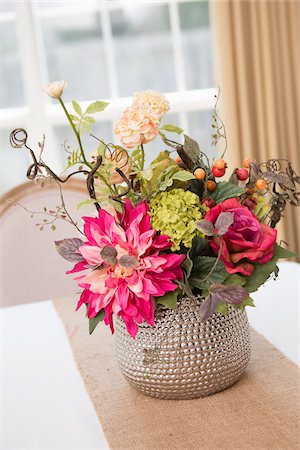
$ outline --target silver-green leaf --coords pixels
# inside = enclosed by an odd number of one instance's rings
[[[214,236],[215,233],[214,226],[210,221],[203,219],[199,220],[201,221],[196,222],[196,228],[202,232],[205,236]]]
[[[223,235],[228,231],[229,227],[233,224],[234,220],[234,213],[230,212],[221,212],[216,221],[214,225],[218,232],[218,235],[222,236]]]

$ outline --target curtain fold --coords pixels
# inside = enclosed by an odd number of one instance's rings
[[[222,114],[226,126],[229,148],[226,158],[229,164],[239,167],[245,157],[252,156],[262,162],[270,158],[288,158],[299,176],[300,169],[300,5],[300,1],[260,0],[221,0],[211,2],[211,18],[214,35],[215,63],[216,80],[221,89]],[[293,208],[288,205],[279,227],[279,238],[288,242],[290,247],[300,254],[300,209]]]

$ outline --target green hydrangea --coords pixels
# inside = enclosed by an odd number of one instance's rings
[[[170,237],[173,243],[172,250],[179,250],[181,244],[188,248],[192,247],[192,239],[197,235],[201,234],[195,225],[196,221],[200,220],[203,216],[204,211],[197,195],[189,191],[186,191],[182,189],[174,189],[167,192],[161,192],[156,197],[151,200],[150,205],[151,223],[153,228]]]

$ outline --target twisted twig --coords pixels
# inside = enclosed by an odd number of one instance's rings
[[[88,174],[86,182],[88,191],[91,198],[96,200],[95,190],[94,185],[94,176],[97,171],[102,163],[102,157],[100,156],[98,156],[95,164],[93,168]],[[97,210],[98,212],[101,208],[98,202],[96,202],[94,203]]]
[[[65,183],[68,179],[77,174],[82,173],[86,175],[90,172],[86,170],[81,170],[75,171],[70,174],[65,178],[63,179],[53,172],[51,168],[40,158],[39,161],[36,157],[35,154],[31,148],[27,144],[28,135],[25,129],[19,128],[12,131],[10,135],[10,143],[13,148],[20,148],[23,146],[28,149],[32,158],[33,162],[28,168],[26,175],[28,179],[33,180],[39,175],[37,174],[42,174],[41,168],[45,169],[48,175],[49,175],[55,180],[61,183]],[[18,137],[19,133],[23,133],[23,138]]]

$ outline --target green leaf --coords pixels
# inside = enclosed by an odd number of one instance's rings
[[[69,114],[69,115],[73,122],[74,121],[79,121],[79,117],[76,116],[72,114]]]
[[[98,155],[103,157],[105,156],[106,148],[106,144],[105,146],[104,142],[100,142],[98,146],[97,151]]]
[[[169,151],[166,150],[159,153],[157,157],[152,161],[151,165],[152,169],[157,163],[160,163],[167,160],[167,161],[171,163],[172,161],[174,164],[175,165],[176,164],[174,160],[169,156]]]
[[[236,306],[240,309],[244,309],[246,306],[255,307],[255,305],[253,299],[249,296],[247,296],[245,300],[239,305]]]
[[[189,255],[191,259],[192,259],[197,256],[200,256],[206,253],[209,249],[209,244],[208,240],[204,238],[199,236],[195,236],[192,241],[192,246],[190,250],[189,251]]]
[[[109,103],[102,101],[96,101],[92,103],[86,108],[85,114],[91,114],[103,111],[109,104]]]
[[[185,183],[190,180],[195,178],[194,177],[193,175],[186,171],[182,171],[177,165],[172,165],[166,169],[162,172],[160,177],[158,178],[157,187],[158,185],[157,190],[160,191],[164,191],[168,188],[170,187],[177,181],[180,183]]]
[[[89,123],[88,123],[83,120],[82,120],[80,124],[80,128],[84,130],[85,131],[89,132],[91,131],[91,127]]]
[[[185,182],[190,180],[195,179],[194,175],[187,171],[183,170],[174,174],[172,177],[173,180],[177,180]]]
[[[188,279],[191,274],[192,269],[193,265],[193,263],[190,257],[189,252],[188,252],[184,261],[181,265],[181,266],[184,270],[186,274],[186,276]]]
[[[227,199],[230,198],[238,197],[246,192],[246,190],[236,185],[226,181],[221,181],[223,182],[217,183],[217,187],[215,191],[211,193],[211,195],[214,199],[217,204],[222,202]]]
[[[228,275],[223,262],[219,260],[216,265],[214,269],[213,268],[216,262],[216,258],[207,256],[196,256],[193,261],[193,267],[191,275],[189,281],[193,286],[203,290],[204,285],[208,284],[217,283],[222,283]]]
[[[166,293],[164,296],[158,297],[155,298],[156,304],[159,304],[169,309],[175,309],[177,305],[177,298],[181,291],[178,287],[175,291]]]
[[[140,172],[140,176],[144,179],[148,181],[150,181],[152,179],[153,175],[153,171],[150,166],[149,168],[145,169],[144,171]]]
[[[231,285],[235,284],[237,285],[244,286],[247,282],[247,278],[244,277],[240,275],[236,274],[231,274],[233,275],[229,275],[224,281],[223,284],[226,285]]]
[[[140,146],[133,150],[131,154],[131,158],[135,166],[139,169],[141,169],[142,157],[142,151]]]
[[[75,112],[78,116],[82,116],[82,110],[80,104],[74,100],[73,99],[72,104],[73,108]]]
[[[69,155],[67,164],[66,165],[63,170],[64,171],[72,167],[76,164],[80,164],[82,162],[81,159],[81,155],[80,150],[73,150],[71,154],[72,155]]]
[[[83,120],[86,122],[91,124],[95,124],[96,122],[96,120],[91,116],[87,116],[85,115]]]
[[[183,133],[184,130],[182,128],[175,126],[171,124],[167,124],[165,125],[160,129],[162,129],[170,132],[174,132],[179,134]]]
[[[203,196],[204,188],[204,184],[202,180],[201,180],[194,179],[190,181],[189,186],[189,190],[199,196],[199,198],[202,198]]]
[[[89,198],[89,199],[84,200],[79,203],[76,208],[78,209],[76,210],[80,210],[82,208],[95,203],[97,202],[97,199],[93,199]]]
[[[216,308],[216,312],[218,312],[224,315],[224,316],[228,315],[228,304],[224,302],[219,302]]]
[[[99,322],[103,320],[105,316],[105,312],[103,309],[93,318],[89,318],[89,334],[92,334]]]
[[[272,273],[274,272],[277,278],[278,272],[277,262],[279,258],[289,258],[297,255],[282,247],[277,244],[275,244],[274,250],[274,254],[272,260],[266,263],[262,264],[254,264],[254,270],[244,286],[249,293],[257,291],[259,287],[267,281]]]
[[[255,268],[250,277],[249,276],[246,283],[244,286],[245,288],[249,293],[257,291],[258,288],[267,281],[271,274],[275,270],[276,266],[276,261],[277,260],[273,259],[272,260],[266,263],[262,264],[254,264]]]
[[[276,259],[283,258],[291,258],[296,256],[296,254],[285,248],[277,244],[275,244],[274,251],[274,258],[278,258]]]

